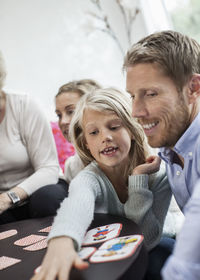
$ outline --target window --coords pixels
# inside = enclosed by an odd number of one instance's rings
[[[199,42],[200,42],[200,1],[198,0],[163,0],[165,6],[167,11],[168,11],[172,24],[172,25],[175,30],[185,34],[195,39]]]

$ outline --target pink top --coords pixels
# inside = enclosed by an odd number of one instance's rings
[[[64,172],[64,168],[65,160],[71,156],[75,154],[75,150],[73,145],[65,139],[59,127],[57,122],[51,122],[51,126],[55,141],[57,150],[58,158],[60,166]]]

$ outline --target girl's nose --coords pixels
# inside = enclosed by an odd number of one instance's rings
[[[112,141],[113,138],[111,134],[109,133],[105,133],[103,136],[103,143]]]

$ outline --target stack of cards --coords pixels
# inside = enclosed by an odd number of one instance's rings
[[[120,234],[122,228],[122,224],[118,223],[114,223],[116,224],[111,224],[95,228],[88,231],[85,236],[84,240],[82,244],[83,246],[88,245],[95,244],[100,242],[104,242],[97,250],[95,247],[91,247],[81,248],[79,255],[82,259],[86,259],[90,257],[89,261],[92,263],[115,261],[129,257],[135,253],[137,249],[143,241],[143,235],[133,235],[118,237]]]
[[[47,246],[47,238],[46,236],[36,235],[33,234],[26,237],[20,239],[14,242],[14,245],[21,246],[28,246],[22,249],[25,249],[23,250],[34,251],[46,248]]]
[[[47,247],[47,236],[37,235],[33,234],[17,240],[14,243],[14,245],[24,247],[23,250],[30,251],[35,251],[43,249]],[[21,262],[21,260],[19,259],[14,258],[6,256],[1,256],[0,259],[0,270],[1,270]],[[17,234],[18,233],[17,230],[13,229],[12,230],[8,230],[0,233],[0,240],[2,240],[10,237]],[[38,232],[44,232],[48,233],[50,231],[51,227],[51,226],[39,230],[41,231]]]

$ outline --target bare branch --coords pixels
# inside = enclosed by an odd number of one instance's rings
[[[96,29],[107,34],[112,38],[113,38],[120,50],[123,56],[124,52],[120,42],[113,29],[109,22],[107,15],[104,15],[104,12],[102,8],[100,0],[90,0],[91,3],[96,7],[99,12],[99,15],[95,13],[91,12],[88,12],[89,15],[99,21],[104,23],[105,27],[106,28],[96,27]],[[131,34],[133,22],[135,21],[136,17],[140,11],[137,7],[134,11],[134,12],[130,9],[124,6],[120,0],[115,0],[118,6],[123,17],[127,37],[129,45],[131,44]]]

